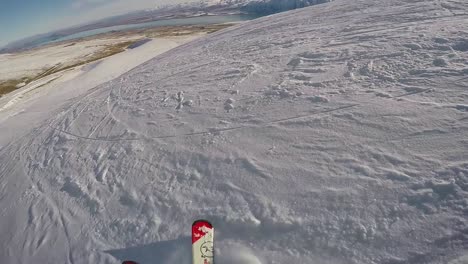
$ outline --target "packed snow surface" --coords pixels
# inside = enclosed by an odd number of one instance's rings
[[[468,251],[468,34],[468,3],[464,0],[368,0],[338,1],[254,20],[210,35],[171,50],[110,81],[61,103],[44,105],[42,121],[18,126],[17,135],[0,149],[0,259],[5,263],[118,263],[125,258],[146,263],[190,263],[190,224],[197,218],[211,219],[216,229],[217,264],[299,263],[466,263]],[[5,118],[0,114],[1,122],[13,122],[28,112]],[[74,89],[86,89],[77,82]],[[62,94],[73,89],[67,86]]]

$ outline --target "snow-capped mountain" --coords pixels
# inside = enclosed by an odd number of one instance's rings
[[[242,10],[251,13],[267,14],[271,14],[305,7],[318,4],[329,2],[331,0],[293,0],[289,1],[277,0],[255,0],[251,1],[247,1],[242,7]]]
[[[184,6],[197,7],[202,9],[209,7],[221,7],[238,8],[245,12],[265,14],[276,13],[294,9],[301,8],[309,6],[323,3],[332,1],[330,0],[200,0],[202,1],[189,2],[177,5],[176,6],[180,7]],[[173,8],[175,5],[167,5],[166,8]]]
[[[242,264],[385,263],[467,263],[468,255],[468,31],[468,2],[464,0],[441,1],[437,0],[338,0],[333,2],[256,19],[201,38],[160,55],[109,82],[96,86],[75,78],[57,87],[46,84],[19,97],[14,94],[0,98],[0,259],[2,263],[118,263],[124,259],[133,259],[143,263],[190,263],[190,224],[194,219],[205,218],[212,221],[216,230],[216,263]],[[91,73],[99,64],[85,68]]]

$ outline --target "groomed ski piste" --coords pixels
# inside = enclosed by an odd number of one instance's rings
[[[0,263],[66,263],[70,264],[117,263],[127,259],[143,264],[191,263],[190,226],[195,219],[207,219],[216,227],[215,264],[320,263],[468,263],[468,2],[464,0],[339,0],[329,3],[261,18],[201,38],[166,52],[106,83],[93,87],[77,82],[75,86],[65,86],[58,94],[46,94],[47,104],[39,102],[23,111],[21,103],[0,112],[1,123],[32,120],[15,125],[15,132],[3,133],[0,157]],[[8,96],[0,100],[0,107],[8,101]],[[29,113],[33,118],[21,118]]]

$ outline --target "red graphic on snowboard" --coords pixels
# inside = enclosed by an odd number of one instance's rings
[[[207,234],[213,227],[209,222],[205,221],[196,221],[192,226],[192,244],[196,242]]]

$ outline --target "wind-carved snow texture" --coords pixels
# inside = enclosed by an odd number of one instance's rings
[[[0,227],[0,258],[7,263],[117,263],[123,259],[134,259],[143,263],[188,263],[190,259],[189,227],[194,218],[210,219],[216,227],[219,263],[465,263],[468,247],[468,91],[468,3],[464,1],[387,1],[361,0],[357,1],[338,1],[260,19],[219,32],[174,49],[75,99],[26,136],[1,149],[0,163],[2,223]],[[228,249],[239,248],[239,256]]]

